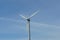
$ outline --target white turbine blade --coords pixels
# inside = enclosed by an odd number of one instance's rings
[[[25,16],[21,15],[20,15],[22,18],[27,19]]]
[[[30,18],[36,15],[39,11],[40,10],[37,11],[30,16],[29,18]]]

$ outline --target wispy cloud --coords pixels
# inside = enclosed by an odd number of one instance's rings
[[[53,28],[60,29],[60,26],[56,25],[47,24],[36,22],[31,22],[31,25],[33,29],[44,28],[42,27],[47,28]],[[25,23],[21,20],[19,20],[8,18],[0,17],[0,20],[9,21],[20,23],[20,22]]]
[[[8,21],[17,22],[22,22],[22,21],[14,19],[8,18],[0,17],[0,20]]]
[[[31,22],[32,25],[38,26],[39,28],[39,26],[50,27],[60,28],[60,26],[56,25],[47,24],[36,22]],[[18,20],[9,18],[0,17],[0,20],[10,21],[15,22],[22,22],[25,23],[21,20]],[[37,25],[35,25],[35,24],[36,24]]]
[[[56,25],[47,24],[35,22],[31,22],[31,30],[32,36],[33,38],[31,39],[36,40],[39,39],[37,40],[41,39],[42,40],[47,39],[51,40],[49,39],[53,40],[51,39],[55,40],[54,39],[56,40],[57,38],[58,40],[60,36],[60,26]],[[13,26],[11,26],[11,28],[6,30],[7,33],[9,29],[10,31],[9,32],[13,33],[13,31],[16,33],[17,32],[17,28],[18,30],[18,32],[22,32],[20,31],[19,30],[25,30],[25,27],[22,26],[21,28],[19,24],[19,26],[17,25]],[[18,20],[7,18],[0,17],[0,20],[8,21],[17,22],[19,23],[21,21]],[[27,38],[23,39],[25,38],[21,39],[16,39],[19,40],[25,40],[26,39],[27,40]],[[14,40],[13,38],[12,40]],[[22,22],[23,24],[23,21]],[[17,27],[17,26],[18,26],[19,27]],[[35,36],[35,34],[36,34],[36,35]],[[45,38],[44,37],[45,35]],[[40,37],[41,37],[41,38],[40,39]],[[34,39],[34,38],[35,38],[36,39]],[[13,29],[14,29],[14,30],[13,30]],[[43,38],[44,38],[44,39],[43,39]],[[56,39],[55,39],[55,38],[56,38]]]
[[[48,27],[52,28],[56,28],[60,29],[60,26],[57,25],[47,24],[36,22],[31,22],[31,25],[33,25],[33,27],[44,27],[48,28]]]

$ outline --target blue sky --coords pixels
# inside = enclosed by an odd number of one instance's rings
[[[28,34],[26,27],[26,21],[19,16],[19,14],[26,15],[24,16],[29,16],[37,10],[40,10],[39,13],[32,18],[31,19],[31,39],[34,40],[60,40],[60,0],[0,0],[0,40],[27,40],[28,37],[27,33]]]

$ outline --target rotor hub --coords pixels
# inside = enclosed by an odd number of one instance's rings
[[[30,19],[27,19],[27,21],[30,21]]]

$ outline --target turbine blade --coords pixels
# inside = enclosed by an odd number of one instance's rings
[[[35,12],[28,18],[30,18],[36,15],[39,11],[39,10]]]
[[[27,19],[25,16],[21,15],[20,15],[22,18]]]

